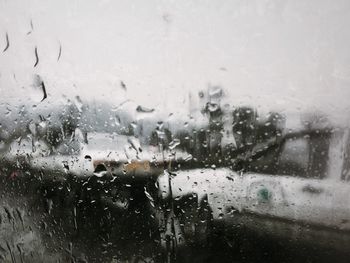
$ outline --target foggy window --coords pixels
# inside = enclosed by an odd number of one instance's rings
[[[0,0],[0,263],[49,262],[146,263],[227,262],[348,262],[350,257],[350,143],[335,136],[349,134],[350,100],[350,0],[322,0],[294,1],[290,0],[210,1],[137,0],[133,1],[91,0]]]

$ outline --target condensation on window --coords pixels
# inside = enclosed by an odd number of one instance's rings
[[[79,0],[43,1],[0,0],[0,262],[285,262],[348,262],[350,251],[350,183],[349,107],[350,39],[349,23],[350,5],[349,1],[269,1],[141,1]]]

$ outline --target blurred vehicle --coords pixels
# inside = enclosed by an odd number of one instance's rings
[[[121,111],[115,123],[111,120],[113,113],[106,105],[105,114],[97,114],[92,106],[68,103],[64,110],[64,119],[56,109],[52,115],[49,108],[23,112],[23,121],[16,122],[11,137],[3,135],[2,139],[6,144],[1,158],[3,165],[2,170],[11,180],[23,178],[31,183],[40,181],[40,190],[45,198],[49,211],[56,203],[63,203],[72,209],[74,217],[83,217],[87,206],[95,217],[106,209],[114,213],[126,215],[136,211],[152,224],[165,256],[170,261],[177,257],[178,251],[187,246],[208,246],[217,232],[223,233],[232,246],[239,245],[249,233],[253,236],[270,236],[274,238],[308,243],[317,246],[332,246],[336,249],[343,249],[349,241],[350,219],[350,205],[348,181],[350,177],[349,153],[350,149],[349,129],[328,125],[326,121],[307,118],[295,129],[286,129],[285,122],[290,120],[277,113],[270,113],[263,119],[252,107],[221,107],[214,99],[203,108],[209,118],[197,126],[193,124],[178,128],[184,120],[164,123],[148,112],[135,123],[127,113]],[[14,124],[7,120],[7,126]],[[136,112],[138,107],[131,106]]]
[[[180,200],[186,196],[192,195],[196,201],[196,209],[193,213],[192,220],[188,218],[183,221],[181,213],[169,213],[173,226],[169,225],[165,231],[169,238],[173,238],[176,245],[182,245],[177,241],[180,237],[191,240],[196,233],[196,240],[210,239],[214,231],[220,232],[221,240],[226,240],[230,247],[238,247],[244,243],[246,239],[251,241],[261,238],[289,243],[308,245],[315,248],[322,248],[333,249],[343,252],[349,251],[350,232],[350,186],[349,182],[350,174],[350,135],[349,128],[313,127],[309,126],[308,129],[289,131],[280,136],[277,140],[272,140],[256,145],[242,155],[237,156],[236,161],[239,168],[236,172],[228,168],[210,169],[194,169],[179,171],[172,175],[166,172],[158,178],[159,194],[163,199]],[[204,223],[203,218],[211,218],[212,224]],[[203,209],[207,211],[204,216]],[[190,223],[191,227],[185,226]]]

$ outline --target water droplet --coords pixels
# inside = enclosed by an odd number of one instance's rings
[[[85,155],[84,159],[88,161],[91,161],[92,159],[90,155]]]

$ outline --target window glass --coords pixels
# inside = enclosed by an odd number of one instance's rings
[[[307,176],[308,167],[310,160],[310,144],[308,138],[293,138],[287,140],[284,144],[282,148],[281,153],[278,160],[278,172],[282,174],[288,175],[299,176],[303,177]]]
[[[310,0],[306,1],[270,0],[199,1],[149,0],[122,1],[104,0],[0,0],[0,262],[100,262],[104,263],[129,262],[348,262],[350,257],[350,184],[343,183],[350,179],[349,146],[336,138],[337,144],[333,146],[333,131],[341,135],[349,129],[350,67],[350,1]]]

